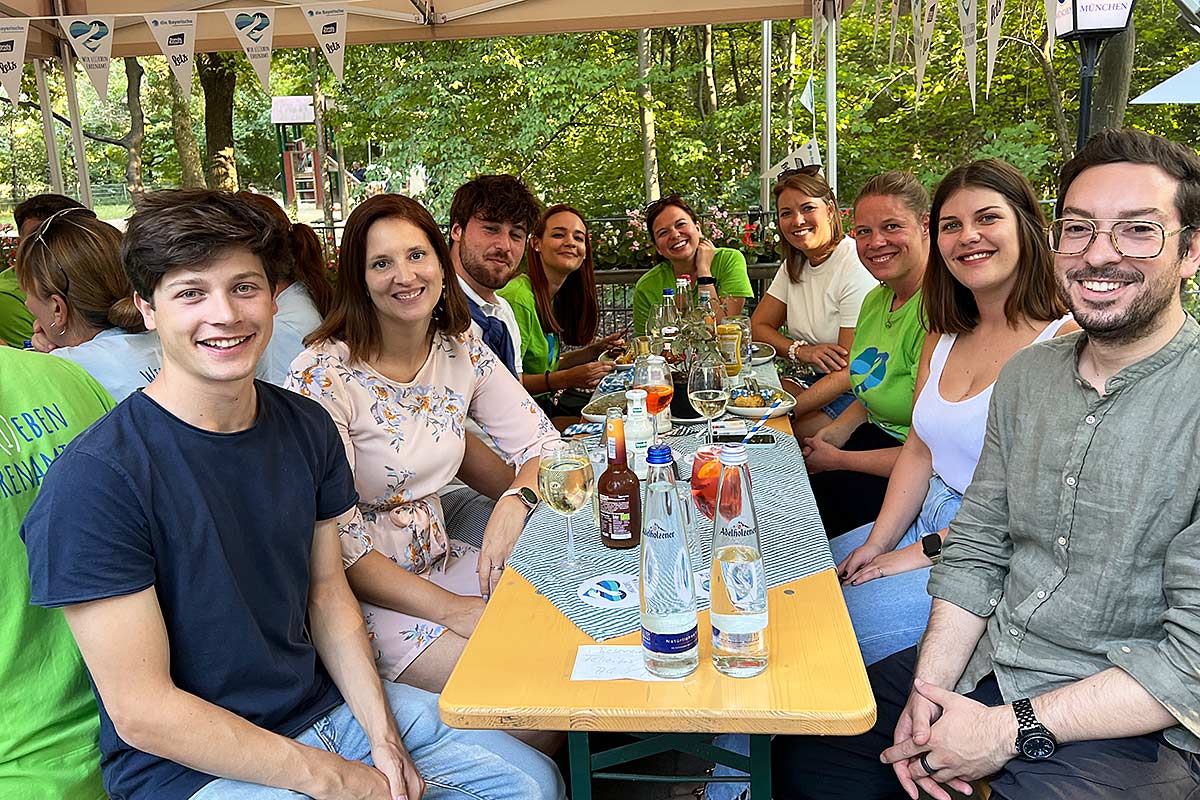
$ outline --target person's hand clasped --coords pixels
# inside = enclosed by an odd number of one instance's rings
[[[803,439],[802,453],[808,473],[813,474],[840,468],[840,463],[838,459],[842,452],[840,448],[823,438],[820,431],[815,436]]]
[[[837,575],[843,584],[848,583],[849,579],[883,552],[883,548],[874,546],[869,539],[853,550],[837,565]]]
[[[877,555],[867,563],[859,565],[858,569],[843,578],[843,582],[856,586],[872,580],[916,570],[930,566],[932,562],[925,555],[919,542]]]
[[[914,800],[919,796],[918,787],[937,800],[952,800],[944,785],[968,796],[972,791],[971,781],[993,774],[1013,757],[1017,730],[1014,715],[1008,706],[989,707],[957,693],[915,677],[913,691],[897,726],[893,746],[881,753],[881,760],[892,765],[906,793]]]
[[[845,348],[836,344],[820,343],[797,348],[796,355],[796,360],[802,363],[808,364],[825,372],[835,372],[846,367],[848,352]]]
[[[396,742],[387,742],[372,746],[372,759],[376,770],[386,778],[389,792],[386,796],[389,800],[420,800],[424,793],[426,786],[411,756],[403,745]]]

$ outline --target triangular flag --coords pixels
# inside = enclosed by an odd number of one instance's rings
[[[896,35],[899,22],[900,0],[892,0],[890,18],[889,60],[889,65],[894,62],[894,54]]]
[[[310,26],[320,48],[326,57],[337,81],[342,81],[344,62],[347,16],[346,7],[312,6],[302,6],[302,11]]]
[[[819,54],[822,39],[827,23],[824,11],[824,0],[813,0],[812,5],[812,16],[813,50],[814,54]]]
[[[171,68],[172,73],[182,89],[185,97],[190,96],[193,72],[196,28],[196,13],[192,12],[145,15],[146,22]]]
[[[1054,0],[1044,0],[1047,24],[1047,43],[1048,47],[1052,48],[1056,37],[1056,16],[1058,3]]]
[[[880,26],[880,21],[882,10],[882,0],[875,0],[873,20],[873,31],[872,48],[876,47],[878,36],[878,30]]]
[[[227,10],[226,15],[248,59],[255,70],[265,91],[270,93],[269,78],[272,50],[274,15],[274,7]]]
[[[822,165],[818,141],[814,138],[798,147],[777,163],[767,172],[766,177],[769,182],[774,182],[782,171],[790,169],[797,169],[809,165]]]
[[[815,115],[814,92],[814,84],[812,76],[810,75],[800,98],[800,102],[810,113]]]
[[[57,18],[77,57],[101,99],[107,101],[107,92],[110,60],[113,40],[114,15],[89,15],[87,16],[66,16]]]
[[[21,80],[30,19],[25,18],[0,19],[0,81],[15,107],[19,102]]]
[[[986,64],[986,94],[990,98],[990,87],[993,75],[995,61],[998,49],[1002,21],[1005,8],[1005,0],[988,0],[987,27],[986,33],[987,39]]]
[[[925,70],[930,52],[935,25],[938,5],[938,0],[926,0],[923,16],[924,18],[921,38],[916,56],[916,101],[919,102]]]
[[[963,47],[972,106],[973,112],[976,108],[977,64],[977,6],[978,0],[955,0],[963,39]]]

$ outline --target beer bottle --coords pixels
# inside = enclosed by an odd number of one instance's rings
[[[607,467],[597,483],[601,539],[605,546],[617,549],[632,548],[639,543],[641,532],[640,484],[636,474],[628,467],[622,413],[620,408],[608,408],[606,419]]]

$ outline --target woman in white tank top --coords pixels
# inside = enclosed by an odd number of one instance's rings
[[[1013,166],[990,158],[954,169],[942,180],[932,201],[930,227],[934,239],[923,287],[923,305],[929,329],[919,367],[912,429],[892,472],[878,520],[831,541],[851,616],[867,665],[913,645],[924,631],[931,605],[926,586],[929,568],[940,553],[941,541],[969,483],[982,447],[990,393],[1001,368],[1019,348],[1078,329],[1070,319],[1054,287],[1052,259],[1043,232],[1045,221],[1031,186]]]

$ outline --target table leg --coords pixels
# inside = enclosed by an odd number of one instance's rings
[[[771,735],[750,735],[750,800],[771,800]]]
[[[572,800],[592,800],[592,777],[589,733],[585,731],[570,731],[568,735],[568,746],[569,750],[571,795]]]

